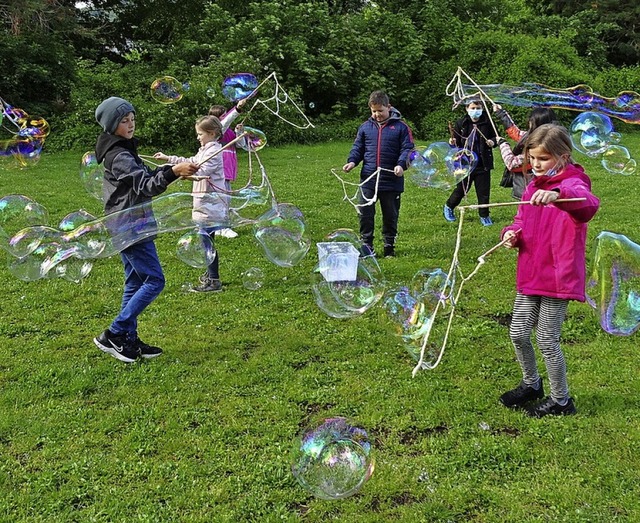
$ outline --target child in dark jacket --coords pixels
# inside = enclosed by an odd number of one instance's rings
[[[96,155],[99,163],[104,162],[103,194],[105,214],[114,216],[107,226],[112,234],[114,246],[119,247],[125,274],[125,283],[120,312],[107,329],[94,339],[95,345],[101,350],[126,363],[134,362],[138,357],[151,358],[161,355],[162,350],[142,342],[138,336],[137,317],[163,290],[165,283],[164,275],[158,258],[153,235],[148,233],[155,231],[153,212],[150,205],[152,197],[163,193],[170,183],[181,177],[189,177],[197,171],[198,165],[190,163],[163,166],[151,171],[137,154],[137,139],[133,138],[135,130],[135,108],[127,101],[115,96],[103,101],[96,109],[95,118],[105,131],[97,138]],[[146,233],[136,242],[136,231],[143,227]]]
[[[342,167],[344,172],[350,172],[358,163],[363,162],[360,174],[361,188],[359,214],[360,236],[363,243],[362,256],[374,255],[375,202],[379,201],[382,214],[382,234],[384,245],[384,257],[395,256],[395,248],[401,199],[401,195],[404,190],[404,172],[407,167],[407,159],[414,146],[411,130],[403,120],[400,113],[390,105],[388,96],[383,91],[374,91],[369,98],[370,118],[360,126],[346,164]]]
[[[484,113],[482,101],[478,99],[472,99],[467,102],[467,115],[457,121],[454,127],[453,135],[450,140],[450,144],[460,148],[465,148],[476,153],[477,157],[477,164],[468,176],[457,184],[443,208],[443,213],[446,220],[450,222],[455,222],[454,208],[458,206],[473,184],[477,193],[478,204],[488,204],[490,199],[490,173],[494,166],[492,149],[495,145],[496,139],[496,132],[489,117]],[[482,207],[478,210],[482,225],[489,226],[493,224],[488,208]]]
[[[536,107],[531,111],[528,122],[528,129],[525,131],[518,128],[507,111],[497,104],[493,108],[496,115],[500,119],[504,126],[507,135],[517,143],[512,149],[509,143],[501,137],[497,137],[497,143],[505,165],[505,170],[511,172],[512,184],[512,195],[515,199],[520,200],[526,186],[531,180],[533,175],[530,171],[530,166],[524,164],[524,159],[523,152],[525,140],[529,133],[541,125],[548,123],[555,123],[557,120],[555,113],[552,108]]]

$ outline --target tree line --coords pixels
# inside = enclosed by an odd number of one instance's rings
[[[444,90],[459,66],[480,84],[502,83],[513,86],[532,81],[561,89],[585,83],[601,94],[612,97],[623,90],[637,90],[640,85],[640,4],[635,0],[552,1],[544,0],[325,0],[269,0],[251,2],[196,0],[144,1],[102,0],[79,2],[67,0],[9,0],[1,4],[0,59],[0,98],[48,120],[52,127],[49,147],[64,148],[91,145],[98,130],[92,116],[96,105],[105,97],[116,95],[131,99],[138,111],[141,135],[149,144],[193,147],[193,121],[215,103],[225,103],[220,87],[223,78],[232,72],[252,72],[260,79],[273,72],[317,127],[304,133],[257,111],[251,125],[267,130],[271,143],[351,138],[358,122],[367,115],[366,99],[372,90],[384,89],[411,124],[419,138],[446,135],[446,123],[456,118]],[[148,88],[154,79],[168,74],[189,87],[182,101],[164,107],[151,99]],[[513,108],[514,117],[524,122],[526,109]]]

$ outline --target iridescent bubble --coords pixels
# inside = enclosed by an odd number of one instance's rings
[[[396,333],[403,341],[405,348],[412,358],[419,362],[422,357],[422,369],[432,368],[440,355],[446,334],[446,329],[448,322],[448,314],[451,310],[453,281],[448,280],[446,273],[440,269],[422,269],[415,274],[409,286],[404,286],[386,291],[384,299],[384,308],[395,329]]]
[[[261,269],[256,267],[252,267],[243,272],[242,277],[242,282],[244,287],[249,290],[257,290],[263,286],[264,280],[264,275]]]
[[[557,108],[578,111],[592,111],[630,123],[640,123],[640,94],[633,91],[622,91],[616,97],[608,98],[596,93],[587,85],[581,85],[564,89],[549,87],[541,84],[531,83],[526,83],[519,86],[512,86],[500,84],[482,85],[459,84],[447,94],[454,97],[454,103],[459,104],[464,99],[476,93],[480,90],[494,102],[500,104],[508,104],[523,107],[542,107]]]
[[[470,175],[470,174],[476,166],[478,159],[475,152],[465,149],[453,149],[445,159],[445,161],[448,171],[453,177],[456,183],[458,183]]]
[[[573,121],[570,127],[570,131],[573,145],[578,151],[593,157],[597,156],[603,152],[610,144],[611,139],[610,135],[613,131],[613,125],[609,117],[595,112],[585,112],[577,116]]]
[[[235,132],[239,135],[242,133],[246,133],[243,140],[240,140],[237,144],[241,149],[252,152],[257,152],[267,145],[267,140],[266,135],[260,130],[250,127],[243,126]]]
[[[103,193],[104,166],[98,163],[95,153],[91,152],[86,152],[81,159],[80,176],[81,182],[87,192],[98,200],[102,201]]]
[[[223,96],[232,102],[237,102],[247,97],[253,93],[258,86],[258,81],[254,74],[248,73],[238,73],[225,77],[222,84],[222,92]]]
[[[179,238],[177,243],[176,256],[184,263],[195,268],[205,268],[213,262],[217,254],[212,241],[208,233],[200,228],[189,231]]]
[[[305,234],[306,227],[303,214],[297,207],[287,203],[280,203],[268,211],[259,218],[254,225],[254,233],[255,237],[264,250],[265,254],[270,261],[282,267],[291,267],[296,265],[302,260],[309,250],[311,242]]]
[[[587,284],[587,296],[589,304],[597,311],[602,329],[612,335],[627,336],[633,334],[640,325],[640,301],[638,297],[640,293],[640,246],[630,240],[624,235],[603,231],[596,237],[596,249],[591,276]]]
[[[153,81],[150,87],[151,96],[156,101],[164,105],[176,103],[184,97],[184,89],[183,84],[173,77],[169,76],[163,76]]]
[[[211,88],[207,88],[206,92],[206,96],[209,98],[214,98],[216,94],[216,93],[215,89],[210,87]]]
[[[305,430],[296,442],[293,453],[292,473],[301,486],[316,497],[327,500],[335,500],[345,498],[358,492],[374,472],[374,461],[367,432],[344,417],[326,418],[319,426]]]
[[[189,91],[191,87],[190,83],[186,82],[185,81],[182,85],[183,91],[185,92]]]
[[[314,109],[315,108],[315,104],[314,102],[310,102],[308,105],[310,109]]]
[[[378,303],[384,294],[386,285],[381,269],[376,259],[371,256],[358,258],[355,280],[328,281],[321,269],[320,262],[315,267],[311,277],[312,289],[316,303],[321,310],[331,317],[338,318],[352,318],[362,314]],[[359,252],[363,245],[354,234],[342,229],[330,235],[327,239],[338,242],[345,241],[352,243],[353,247]]]
[[[9,242],[15,233],[29,226],[42,225],[46,225],[48,221],[48,213],[45,208],[33,200],[23,195],[8,195],[0,198],[0,246],[10,253]]]
[[[629,152],[625,147],[617,145],[611,145],[605,149],[601,157],[601,164],[607,171],[616,174],[629,175],[634,174],[636,167],[636,160],[632,159]]]
[[[410,165],[412,172],[410,178],[418,187],[447,189],[451,188],[468,176],[477,163],[477,158],[474,152],[452,147],[447,142],[434,142],[426,147],[421,153],[417,151],[411,155]]]

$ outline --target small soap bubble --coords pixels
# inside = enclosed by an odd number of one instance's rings
[[[254,291],[260,289],[263,285],[264,279],[264,275],[261,269],[256,267],[252,267],[243,272],[242,277],[242,281],[243,285],[246,289]]]

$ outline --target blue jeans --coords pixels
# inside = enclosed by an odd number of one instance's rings
[[[121,308],[120,312],[111,325],[109,330],[116,335],[126,334],[130,339],[135,339],[137,335],[137,318],[156,298],[162,291],[165,285],[165,280],[162,268],[160,264],[154,240],[150,240],[133,245],[121,251],[121,258],[124,266],[125,282]]]

